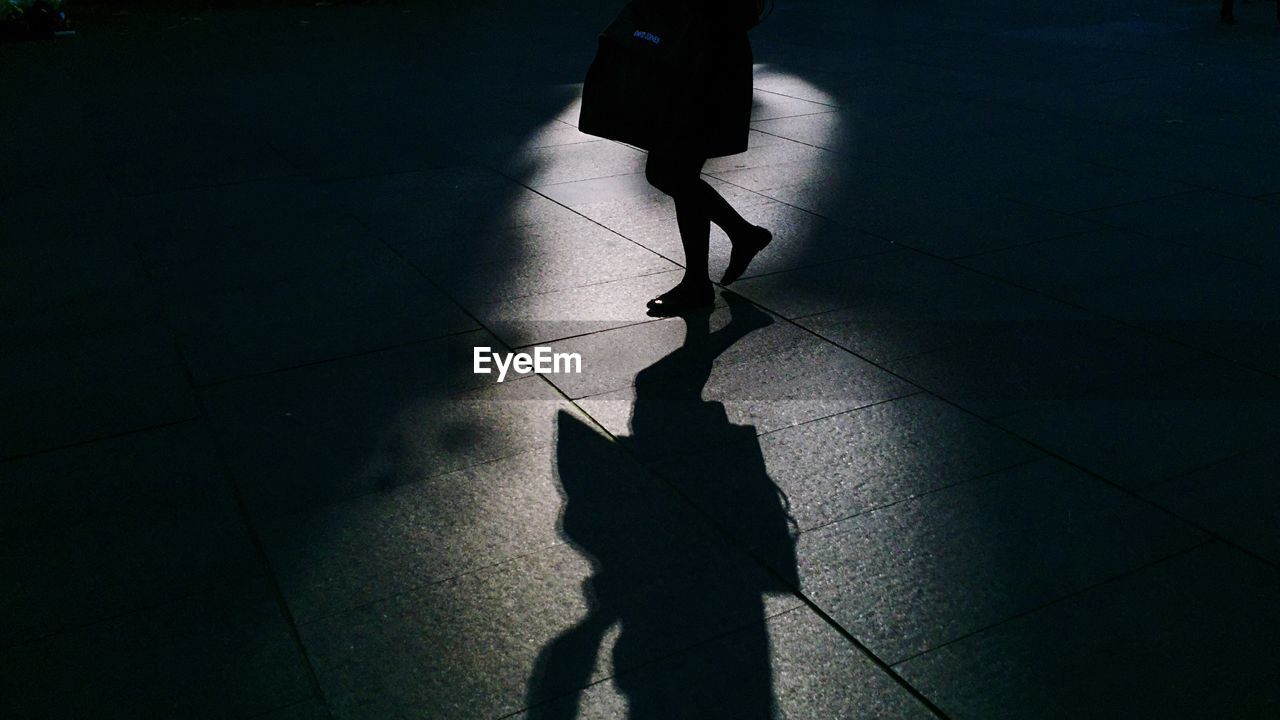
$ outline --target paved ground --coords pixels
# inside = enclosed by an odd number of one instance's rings
[[[575,131],[578,84],[613,1],[193,6],[80,6],[76,38],[0,46],[0,408],[0,716],[7,718],[610,718],[848,718],[1280,718],[1280,498],[1276,478],[1280,407],[1280,47],[1268,2],[1239,5],[1240,26],[1218,27],[1214,1],[779,0],[776,15],[755,33],[757,104],[751,151],[707,165],[710,180],[778,239],[710,316],[651,321],[643,301],[674,282],[681,257],[669,206],[642,183],[640,153]],[[496,380],[469,372],[472,348],[537,345],[582,354],[585,372]],[[716,235],[712,272],[724,265],[728,243]]]

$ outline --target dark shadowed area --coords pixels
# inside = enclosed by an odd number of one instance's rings
[[[2,718],[831,718],[1280,718],[1280,558],[1276,447],[1280,393],[1279,41],[1271,2],[1236,3],[1237,25],[1220,25],[1217,0],[1139,0],[1135,2],[785,0],[752,35],[756,65],[749,151],[706,163],[703,178],[775,239],[707,313],[654,320],[644,303],[680,278],[683,260],[670,200],[644,182],[644,153],[576,130],[581,81],[616,0],[71,3],[74,37],[0,44],[0,696]],[[529,350],[538,345],[582,355],[583,373],[474,374],[474,349]],[[730,244],[713,229],[710,272],[719,278]]]

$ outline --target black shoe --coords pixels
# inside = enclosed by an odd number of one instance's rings
[[[754,226],[744,237],[734,240],[728,265],[720,282],[721,285],[727,285],[741,277],[754,257],[772,241],[772,235],[770,231],[760,226]]]
[[[667,317],[679,315],[697,309],[710,308],[714,303],[714,290],[710,282],[698,284],[688,284],[681,282],[677,286],[657,297],[648,301],[649,315],[657,317]]]

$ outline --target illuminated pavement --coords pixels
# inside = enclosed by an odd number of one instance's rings
[[[0,718],[869,718],[1280,718],[1280,452],[1280,47],[1269,3],[1237,4],[1238,27],[1218,27],[1216,2],[1144,0],[1135,3],[786,1],[755,34],[757,102],[751,151],[707,164],[709,180],[777,239],[708,316],[652,321],[643,302],[676,282],[681,258],[670,205],[643,182],[641,152],[576,132],[578,84],[613,2],[401,2],[188,11],[81,5],[78,36],[49,44],[0,44],[0,617]],[[581,354],[584,372],[497,378],[470,372],[473,349],[538,346]],[[711,267],[717,277],[729,248],[716,230]]]

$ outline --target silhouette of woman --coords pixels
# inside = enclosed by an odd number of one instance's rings
[[[580,715],[581,689],[590,685],[607,632],[619,628],[612,655],[613,684],[626,701],[630,720],[666,720],[689,717],[739,720],[772,719],[776,711],[763,598],[768,593],[789,593],[799,584],[795,550],[796,527],[784,497],[768,475],[754,427],[731,424],[722,403],[700,398],[716,358],[746,335],[772,322],[769,316],[729,294],[731,322],[711,332],[708,311],[684,313],[685,343],[637,375],[630,433],[612,444],[572,415],[562,412],[556,420],[556,474],[565,497],[560,524],[565,538],[592,561],[593,573],[582,586],[590,611],[541,650],[528,685],[529,720],[572,720]],[[726,562],[723,546],[710,542],[701,517],[673,505],[675,499],[622,453],[625,447],[644,459],[677,454],[692,441],[705,462],[686,467],[680,462],[655,472],[695,503],[718,511],[723,531],[773,572],[726,575],[713,570]],[[655,672],[641,671],[657,657],[689,648],[707,628],[723,627],[727,618],[734,627],[733,641],[702,644],[698,652],[704,672],[668,662]]]
[[[666,63],[657,87],[641,94],[650,99],[641,107],[618,99],[598,100],[609,92],[599,86],[620,84],[618,75],[634,80],[635,72],[606,72],[600,55],[587,75],[580,126],[583,131],[626,142],[649,151],[646,167],[647,182],[673,199],[685,260],[685,276],[674,288],[649,301],[650,314],[664,316],[711,305],[715,296],[708,274],[709,233],[712,221],[726,232],[732,244],[731,257],[720,284],[730,284],[744,273],[749,263],[772,239],[770,231],[746,221],[700,174],[707,159],[747,151],[752,97],[752,53],[747,31],[759,22],[763,0],[632,0],[631,16],[645,19],[623,36],[653,54],[663,41],[668,43],[663,56]],[[610,114],[646,115],[644,123],[602,119],[600,106],[607,106]],[[649,26],[683,28],[678,38],[647,32]],[[613,65],[642,62],[640,53],[614,55]]]

